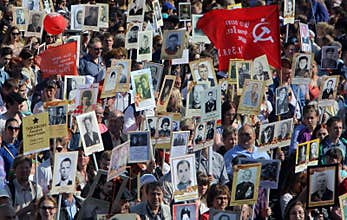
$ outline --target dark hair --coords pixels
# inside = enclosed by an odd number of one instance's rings
[[[178,34],[172,34],[167,38],[169,39],[174,37],[174,38],[178,39]]]
[[[222,104],[221,108],[222,112],[222,122],[226,121],[225,120],[225,116],[226,112],[227,112],[232,109],[237,109],[236,105],[232,102],[228,101],[226,101]]]
[[[15,158],[13,163],[13,167],[14,171],[17,167],[17,166],[26,162],[28,163],[31,168],[32,164],[32,160],[29,158],[25,156],[19,156]]]
[[[90,116],[86,116],[88,117],[83,118],[83,122],[84,124],[86,120],[90,120],[88,121],[92,122],[92,118]]]
[[[178,170],[179,166],[185,163],[187,163],[189,169],[190,167],[190,163],[186,160],[182,160],[177,163],[177,168]]]
[[[161,128],[163,128],[164,123],[168,123],[170,126],[170,122],[169,118],[163,118],[161,124]]]
[[[342,119],[341,118],[337,116],[332,116],[334,117],[330,117],[327,122],[328,123],[326,123],[328,128],[332,126],[333,123],[337,122],[341,122],[342,124]]]
[[[187,214],[190,219],[190,210],[189,209],[185,207],[185,209],[184,207],[181,211],[181,219],[183,219],[183,215],[186,214]]]
[[[89,90],[87,90],[83,92],[82,95],[82,100],[85,96],[86,97],[88,98],[87,103],[88,106],[91,105],[92,92]]]
[[[159,191],[163,191],[163,190],[159,182],[150,182],[152,183],[148,183],[146,188],[146,192],[147,194],[151,191],[158,188],[161,190]]]
[[[13,118],[10,118],[6,120],[5,125],[5,129],[7,127],[9,123],[13,122],[17,122],[19,124],[17,119]]]
[[[224,140],[227,136],[232,135],[238,135],[237,131],[236,127],[235,129],[232,125],[228,125],[230,126],[224,127],[223,132],[223,138]]]
[[[304,106],[303,110],[303,114],[304,116],[311,112],[314,112],[317,116],[319,115],[319,111],[318,108],[317,108],[313,105],[307,105],[305,106]]]
[[[62,164],[64,162],[69,162],[71,165],[72,162],[70,158],[68,157],[64,159],[63,159],[60,164]]]
[[[304,204],[300,201],[295,198],[291,200],[290,201],[285,209],[285,218],[283,219],[290,219],[290,210],[297,205],[300,205],[303,209],[305,214],[305,218],[303,219],[308,220],[308,214]]]
[[[28,59],[34,56],[33,55],[33,54],[30,49],[26,48],[22,49],[22,50],[19,55],[19,57],[23,59],[24,60]]]
[[[101,38],[95,37],[91,39],[88,44],[88,47],[91,48],[95,45],[93,44],[100,42],[101,43],[103,42],[99,39]]]
[[[229,201],[230,199],[230,192],[227,186],[225,185],[217,184],[215,184],[211,186],[207,194],[207,200],[206,198],[207,205],[209,208],[213,206],[213,200],[217,197],[221,195],[227,195]]]
[[[4,47],[0,48],[0,57],[3,57],[7,55],[13,55],[13,50],[9,47]]]

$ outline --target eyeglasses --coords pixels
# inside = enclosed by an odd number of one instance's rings
[[[19,35],[21,34],[18,32],[12,32],[11,34],[14,36]]]
[[[125,31],[123,30],[118,30],[117,33],[125,33]]]
[[[13,130],[17,131],[21,128],[19,127],[8,126],[8,129],[12,131],[15,131]]]
[[[104,49],[102,48],[92,48],[96,51],[102,51]]]
[[[54,36],[52,35],[48,35],[45,37],[50,38],[54,38]]]
[[[52,210],[56,208],[53,206],[41,206],[43,207],[39,207],[43,210]]]

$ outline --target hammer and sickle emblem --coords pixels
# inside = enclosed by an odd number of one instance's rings
[[[271,43],[274,43],[274,41],[271,35],[270,36],[271,31],[270,30],[266,25],[270,23],[269,22],[265,22],[265,20],[263,17],[261,20],[261,23],[256,24],[253,29],[252,34],[254,39],[253,42],[255,43],[259,41],[271,41]],[[257,30],[259,27],[262,31],[257,35]]]

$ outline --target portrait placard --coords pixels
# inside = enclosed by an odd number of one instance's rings
[[[189,2],[179,2],[179,20],[182,21],[190,21],[191,19],[191,3]]]
[[[48,115],[47,111],[42,113],[36,114],[24,117],[22,120],[23,120],[23,142],[24,150],[23,154],[25,155],[33,153],[37,153],[41,151],[49,149],[49,142]]]
[[[254,68],[252,67],[253,63],[251,60],[242,60],[238,61],[236,59],[236,70],[237,88],[237,95],[241,95],[243,91],[243,88],[246,87],[245,81],[247,80],[245,79],[251,79],[253,78],[251,74],[252,74],[252,71],[250,71]]]
[[[173,220],[179,220],[194,219],[199,219],[199,209],[197,203],[188,203],[186,204],[177,204],[173,205]]]
[[[80,130],[83,147],[86,156],[87,156],[96,152],[99,152],[104,150],[104,148],[98,124],[96,116],[95,111],[90,112],[79,115],[76,116],[76,118],[79,130]]]
[[[30,11],[39,11],[40,9],[40,0],[22,0],[21,3],[22,3],[22,7],[23,7],[29,10]]]
[[[210,86],[213,87],[216,85],[217,85],[217,81],[215,72],[212,59],[210,58],[203,58],[205,59],[200,59],[189,63],[190,68],[194,82],[198,82],[200,81],[205,82],[209,82]]]
[[[279,160],[267,160],[261,159],[251,160],[253,159],[240,158],[239,163],[244,164],[261,163],[261,167],[260,184],[259,186],[263,188],[270,189],[277,189],[278,187],[280,170],[281,168],[281,161]]]
[[[118,146],[113,148],[112,151],[110,162],[110,164],[107,176],[107,181],[109,181],[118,176],[123,172],[126,170],[127,161],[129,156],[129,141],[126,142]]]
[[[80,87],[78,90],[76,98],[77,109],[78,110],[74,112],[77,114],[80,113],[84,113],[88,112],[93,111],[96,109],[96,105],[98,92],[98,83],[94,83],[91,87],[87,86]]]
[[[156,148],[164,149],[168,149],[170,148],[170,144],[172,129],[172,117],[170,116],[160,116],[159,118],[158,116],[157,127],[156,144]]]
[[[40,0],[40,8],[47,14],[54,12],[54,8],[53,1],[51,0]]]
[[[115,59],[117,60],[112,60],[112,62],[111,66],[116,68],[118,71],[118,77],[116,89],[117,92],[128,92],[130,87],[130,80],[131,64],[131,60],[129,59]]]
[[[276,89],[276,99],[275,114],[277,115],[281,115],[287,113],[289,110],[289,101],[288,94],[289,94],[288,90],[289,90],[287,86],[281,86],[277,88]]]
[[[189,63],[189,49],[183,49],[183,51],[182,58],[173,59],[171,60],[172,64],[172,65],[187,64]]]
[[[237,83],[237,75],[236,77],[237,72],[236,70],[237,66],[237,62],[234,61],[242,61],[238,59],[230,59],[229,63],[228,74],[228,78],[230,83],[235,84]]]
[[[253,64],[252,79],[256,80],[265,81],[265,85],[268,86],[272,84],[273,84],[272,75],[271,70],[268,63],[267,56],[264,54],[254,59]]]
[[[64,39],[64,43],[76,42],[77,44],[76,53],[76,57],[79,58],[80,56],[81,39],[81,36],[78,35],[75,35],[71,36],[67,37],[69,38]],[[76,59],[76,66],[79,67],[79,59]]]
[[[238,212],[224,211],[216,210],[212,208],[210,209],[209,220],[239,220],[240,218],[240,213]]]
[[[339,203],[341,211],[341,214],[342,220],[347,220],[347,193],[344,194],[340,196],[339,197]]]
[[[177,202],[189,200],[193,200],[198,198],[198,187],[196,177],[195,154],[190,154],[182,157],[170,158],[171,173],[172,183],[174,188],[173,193],[174,198],[175,202]]]
[[[69,152],[55,153],[54,158],[54,168],[53,173],[52,188],[51,193],[55,194],[64,193],[75,192],[76,186],[76,177],[77,167],[78,155],[78,151],[71,151],[73,152]]]
[[[172,90],[174,86],[176,78],[176,76],[172,75],[165,75],[161,90],[159,94],[159,99],[157,103],[157,106],[156,111],[159,112],[165,112],[168,110],[166,109],[171,96]]]
[[[293,58],[292,71],[293,74],[292,81],[293,84],[308,84],[311,80],[310,71],[311,73],[311,66],[312,58],[311,54],[303,53],[296,53]]]
[[[337,69],[337,61],[339,56],[338,53],[339,50],[337,46],[323,46],[321,50],[322,51],[321,60],[321,69]]]
[[[253,164],[243,164],[234,166],[233,177],[233,183],[231,195],[231,200],[230,205],[255,204],[257,200],[258,196],[258,191],[260,179],[261,169],[261,163],[255,163]]]
[[[186,107],[186,111],[185,115],[190,117],[195,116],[200,116],[201,114],[201,107],[203,103],[202,101],[203,91],[207,90],[209,87],[209,82],[205,81],[199,81],[196,83],[195,83],[191,81],[187,83],[189,84],[188,89]]]
[[[159,91],[160,87],[159,85],[160,85],[162,77],[163,69],[164,66],[162,64],[150,62],[144,62],[144,66],[143,69],[145,69],[149,68],[151,72],[152,83],[154,91]]]
[[[187,147],[189,139],[190,133],[189,131],[178,131],[172,133],[171,144],[170,154],[170,158],[173,158],[182,156],[186,155],[187,151]]]
[[[246,79],[243,92],[241,96],[240,103],[238,107],[237,112],[238,114],[257,115],[259,114],[260,110],[260,106],[262,102],[264,95],[264,83],[263,81],[255,80],[250,80]]]
[[[283,14],[284,20],[284,25],[289,24],[287,23],[294,24],[295,14],[295,1],[293,0],[284,0],[284,10]]]
[[[180,58],[182,58],[183,52],[185,48],[186,39],[185,30],[164,30],[163,39],[163,45],[161,49],[161,59],[170,60]]]
[[[276,122],[272,122],[274,123],[265,123],[260,125],[258,142],[258,146],[262,148],[269,148],[276,145],[275,138],[275,128]]]
[[[99,4],[95,4],[99,6],[99,15],[98,20],[99,18],[98,24],[99,28],[108,28],[109,26],[109,6],[108,4],[104,4],[98,3]]]
[[[319,149],[319,139],[315,139],[310,141],[298,144],[296,151],[296,154],[295,173],[302,172],[306,170],[308,166],[311,166],[318,165]]]
[[[139,22],[143,22],[144,18],[145,6],[146,1],[144,0],[129,0],[128,3],[127,23],[135,21]]]
[[[125,48],[128,49],[138,49],[139,45],[138,32],[141,31],[142,31],[142,23],[138,22],[131,22],[127,24],[127,30],[125,40]]]
[[[312,48],[311,43],[309,29],[308,24],[303,23],[299,23],[299,30],[300,38],[301,50],[304,52],[311,53]]]
[[[221,97],[221,89],[220,85],[213,87],[203,91],[202,94],[202,103],[203,101],[201,108],[201,120],[204,121],[216,120],[221,119],[221,102],[222,104]]]
[[[293,127],[293,119],[285,119],[287,120],[283,120],[276,122],[275,127],[275,142],[277,147],[283,147],[289,145],[292,133]]]
[[[137,217],[138,215],[134,213],[130,213],[126,214],[117,214],[113,216],[110,218],[108,219],[111,220],[137,220]]]
[[[206,135],[206,123],[200,121],[200,122],[196,124],[193,141],[194,151],[198,151],[204,148],[205,148]]]
[[[153,36],[153,32],[151,31],[139,31],[138,34],[139,46],[137,50],[137,60],[138,62],[143,61],[151,61],[152,59],[152,54]]]
[[[78,31],[82,30],[83,25],[84,21],[84,5],[71,5],[71,13],[70,26],[71,30],[78,30]]]
[[[41,38],[42,33],[43,29],[43,20],[45,15],[44,12],[40,11],[34,11],[30,10],[29,13],[29,18],[27,28],[25,33],[25,37],[34,37]]]
[[[13,7],[13,12],[12,10],[13,16],[13,22],[15,26],[19,28],[20,31],[26,31],[28,22],[29,15],[27,14],[29,13],[27,8],[23,7]]]
[[[204,15],[202,14],[192,14],[192,33],[193,43],[204,43],[209,44],[210,42],[209,38],[206,36],[202,30],[197,28],[197,23],[199,19]]]
[[[49,134],[50,138],[53,138],[64,137],[68,135],[67,124],[68,106],[68,102],[66,101],[52,101],[50,102],[46,102],[45,101],[44,106],[48,113],[49,130]]]
[[[323,79],[321,85],[319,99],[319,105],[322,106],[328,106],[335,102],[335,99],[339,82],[339,76],[335,76],[337,75],[333,76],[323,77]]]
[[[337,173],[338,171],[337,164],[332,165],[318,166],[309,166],[307,171],[308,175],[308,179],[307,184],[308,182],[307,193],[307,208],[311,208],[325,206],[331,206],[335,204],[337,196]]]
[[[160,6],[159,0],[156,0],[152,1],[152,4],[154,12],[154,19],[156,20],[156,24],[159,26],[163,26],[163,19],[161,11],[161,7]]]
[[[84,85],[85,85],[85,77],[83,76],[71,76],[68,75],[64,76],[64,99],[68,100],[71,104],[69,104],[69,111],[75,109],[76,103],[76,101],[75,100],[78,92],[78,88]]]
[[[148,109],[153,109],[155,106],[155,102],[152,85],[152,81],[151,72],[149,68],[145,69],[143,69],[135,71],[130,72],[131,79],[131,83],[133,90],[133,94],[135,101],[135,105],[136,111],[140,111]]]
[[[82,30],[88,30],[95,31],[99,31],[99,19],[100,6],[98,5],[84,5],[83,16],[84,19],[83,22]]]
[[[147,162],[151,160],[152,156],[150,138],[150,132],[129,132],[128,134],[130,142],[128,163],[138,163]]]
[[[145,131],[149,131],[150,132],[150,136],[152,141],[155,139],[157,134],[156,134],[158,123],[157,125],[158,121],[158,117],[152,116],[148,116],[147,118],[146,116]]]

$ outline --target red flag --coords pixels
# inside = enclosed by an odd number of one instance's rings
[[[205,14],[197,23],[197,28],[202,30],[208,37],[218,50],[219,62],[219,69],[222,71],[227,71],[230,59],[240,58],[241,59],[253,59],[264,54],[266,54],[270,65],[276,68],[280,68],[280,53],[279,20],[279,13],[277,5],[273,5],[269,6],[265,6],[249,8],[229,10],[219,9],[221,10],[213,10]]]
[[[49,48],[40,54],[36,57],[36,61],[38,64],[43,74],[43,78],[45,78],[54,75],[62,75],[60,76],[69,75],[78,75],[76,64],[76,60],[77,42],[72,42],[55,47]]]

